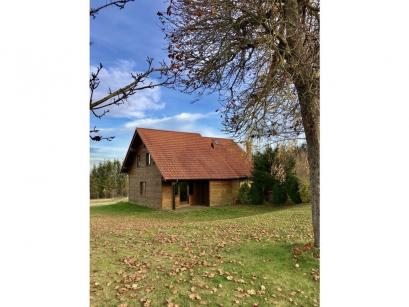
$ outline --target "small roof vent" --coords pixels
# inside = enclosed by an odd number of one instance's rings
[[[218,142],[220,141],[216,140],[213,139],[211,143],[211,146],[214,150],[216,144],[217,145],[220,143]]]

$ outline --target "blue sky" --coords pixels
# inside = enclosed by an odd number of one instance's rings
[[[91,164],[97,163],[104,160],[116,158],[122,160],[132,137],[135,127],[142,127],[197,132],[207,136],[227,137],[221,130],[221,118],[215,111],[219,105],[216,95],[203,96],[199,101],[192,103],[194,97],[167,88],[154,88],[156,89],[142,91],[131,97],[127,103],[118,107],[113,105],[108,114],[101,119],[90,116],[90,127],[95,126],[102,131],[105,136],[116,136],[111,142],[91,142],[90,148]],[[109,87],[113,89],[127,84],[132,81],[130,73],[144,70],[146,66],[146,57],[153,57],[156,63],[161,60],[166,58],[166,43],[156,13],[166,7],[166,2],[161,0],[139,0],[129,3],[123,10],[114,7],[105,9],[98,14],[96,18],[90,20],[91,38],[90,56],[91,70],[101,62],[104,68],[100,75],[101,83],[95,98],[106,93]],[[91,6],[94,7],[106,1],[91,1]]]

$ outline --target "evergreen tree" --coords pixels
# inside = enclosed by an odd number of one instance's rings
[[[90,194],[91,198],[108,198],[127,195],[127,187],[126,189],[127,178],[126,174],[120,173],[121,167],[121,162],[117,160],[112,161],[108,160],[100,163],[98,165],[94,165],[90,173]]]
[[[283,147],[285,146],[273,149],[270,147],[266,148],[263,152],[259,152],[254,155],[253,162],[253,184],[251,188],[251,197],[253,203],[262,203],[264,199],[270,201],[275,204],[281,204],[286,202],[289,196],[294,203],[300,203],[301,201],[299,191],[299,181],[295,174],[295,166],[296,162],[294,154],[295,149],[291,147]]]

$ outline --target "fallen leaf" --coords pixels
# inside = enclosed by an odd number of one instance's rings
[[[250,295],[255,295],[256,293],[257,292],[253,289],[249,289],[248,291],[247,289],[247,293]]]

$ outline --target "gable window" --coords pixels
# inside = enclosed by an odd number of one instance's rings
[[[150,166],[152,163],[153,162],[151,157],[150,153],[146,153],[146,166]]]
[[[140,156],[139,153],[136,157],[136,165],[138,169],[140,166]]]
[[[140,182],[140,196],[146,196],[146,182]]]

